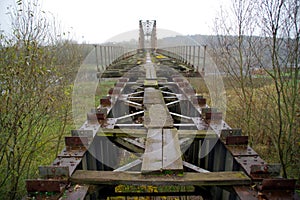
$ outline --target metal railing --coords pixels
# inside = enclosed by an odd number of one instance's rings
[[[202,46],[197,45],[193,45],[191,46],[180,46],[168,47],[160,49],[157,49],[157,52],[176,59],[189,65],[193,66],[195,71],[199,72],[203,72],[205,71],[206,59],[206,53],[207,45],[200,45]]]
[[[97,71],[99,72],[99,71],[104,69],[108,66],[121,60],[130,56],[134,55],[136,52],[136,50],[135,50],[120,46],[112,46],[98,45],[94,45],[94,52],[93,52],[97,67]]]

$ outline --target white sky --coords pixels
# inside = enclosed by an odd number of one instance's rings
[[[102,43],[114,36],[131,30],[138,29],[138,25],[139,20],[155,19],[157,22],[157,28],[171,30],[185,35],[202,34],[212,34],[213,19],[215,18],[221,5],[230,2],[230,0],[149,0],[147,1],[139,0],[55,0],[42,0],[41,3],[44,10],[52,13],[65,29],[69,30],[75,34],[75,39],[79,40],[83,40],[89,43]],[[8,25],[5,15],[6,7],[15,0],[0,0],[0,29],[6,29]]]

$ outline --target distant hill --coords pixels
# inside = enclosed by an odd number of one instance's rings
[[[206,35],[202,35],[198,34],[196,35],[178,35],[169,37],[165,37],[161,39],[158,39],[157,44],[158,48],[162,48],[180,46],[200,46],[207,45],[208,52],[207,53],[212,55],[212,47],[220,53],[221,55],[226,47],[232,55],[236,51],[238,44],[238,36],[226,36]],[[255,36],[244,36],[243,51],[245,55],[249,53],[251,48],[255,47],[257,51],[261,57],[261,61],[263,66],[271,66],[271,54],[268,47],[271,43],[272,38],[267,38]],[[129,40],[131,41],[127,41],[115,43],[107,43],[102,45],[118,45],[126,47],[129,49],[134,49],[138,48],[138,40],[134,39]],[[279,50],[280,58],[287,58],[288,49],[288,40],[279,38],[278,41],[280,41],[281,45]],[[292,65],[283,59],[278,62],[284,67]],[[253,69],[258,69],[262,66],[257,62],[253,62]],[[224,42],[223,46],[220,46],[219,40]],[[289,64],[282,64],[287,63]]]

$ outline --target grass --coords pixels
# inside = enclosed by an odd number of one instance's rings
[[[95,105],[96,107],[99,106],[100,97],[101,98],[105,96],[108,95],[108,91],[112,88],[113,88],[115,83],[117,82],[116,79],[104,79],[100,81],[97,87],[95,95],[95,101],[96,105]]]

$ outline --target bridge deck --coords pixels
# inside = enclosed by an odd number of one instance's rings
[[[142,167],[141,169],[142,173],[154,173],[159,172],[162,170],[163,166],[162,159],[163,153],[162,148],[163,150],[162,135],[162,129],[149,129],[147,135],[145,150],[143,157]]]
[[[149,80],[145,80],[146,85],[144,91],[144,98],[143,103],[145,111],[144,112],[144,125],[147,129],[147,135],[146,142],[141,171],[144,174],[161,172],[165,171],[178,172],[183,172],[183,166],[181,156],[180,146],[176,129],[172,130],[165,128],[171,128],[174,126],[172,117],[164,101],[163,95],[161,91],[151,86],[156,84],[148,84]],[[146,79],[152,79],[149,81],[156,81],[156,70],[152,63],[148,54],[147,55],[147,64],[145,65],[146,71]]]
[[[183,172],[183,165],[181,155],[180,145],[178,137],[177,129],[149,129],[148,131],[144,154],[143,159],[141,172],[144,174],[155,173],[159,172],[174,173]]]
[[[146,64],[144,65],[146,72],[146,79],[157,79],[156,70],[154,65],[151,60],[150,53],[147,53],[146,58]]]
[[[163,152],[162,157],[163,155],[163,170],[172,171],[170,172],[177,171],[183,172],[183,164],[181,155],[180,142],[179,144],[178,134],[176,129],[163,129],[163,149],[162,147]]]
[[[173,120],[171,115],[166,105],[165,104],[162,93],[158,90],[153,88],[148,87],[150,88],[145,88],[144,97],[144,105],[145,109],[144,116],[144,126],[147,128],[169,128],[173,127]]]

